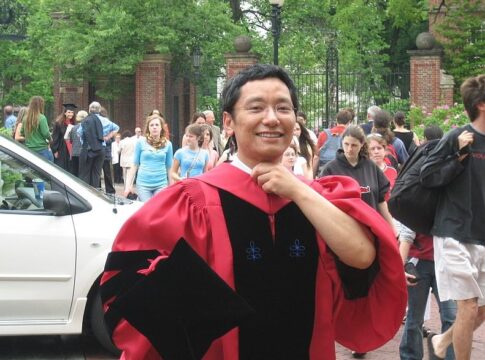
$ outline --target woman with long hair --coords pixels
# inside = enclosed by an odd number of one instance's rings
[[[214,151],[213,140],[213,134],[211,126],[208,124],[204,124],[203,126],[202,124],[203,130],[203,134],[204,140],[201,147],[202,149],[207,151],[209,155],[209,160],[207,168],[207,172],[208,171],[215,167],[219,158],[219,154],[215,149]]]
[[[406,123],[405,122],[405,115],[402,111],[397,111],[394,115],[393,120],[394,128],[393,132],[395,136],[403,141],[404,144],[408,153],[411,154],[420,144],[419,138],[414,132],[410,130],[405,128]]]
[[[304,164],[303,173],[305,177],[311,180],[314,174],[313,167],[314,159],[317,153],[316,149],[315,144],[311,139],[310,135],[302,119],[297,118],[294,129],[294,134],[298,141],[299,155],[306,160],[306,164]]]
[[[72,143],[69,136],[71,131],[75,124],[75,110],[77,107],[73,104],[64,104],[64,111],[56,118],[52,134],[51,150],[52,150],[54,157],[54,162],[59,166],[68,171],[72,171],[71,161]]]
[[[165,117],[158,109],[154,109],[150,112],[149,116],[155,115],[159,115],[162,119],[165,119],[164,125],[163,126],[166,136],[167,140],[170,140],[170,132],[169,128],[168,123]]]
[[[27,111],[27,107],[24,106],[20,108],[18,113],[16,122],[14,126],[13,132],[13,136],[15,140],[19,142],[24,143],[25,139],[21,134],[22,124],[23,120],[26,115]]]
[[[342,135],[342,145],[343,149],[338,150],[335,159],[326,164],[322,171],[322,176],[331,175],[343,175],[352,177],[360,184],[362,200],[379,212],[394,230],[394,224],[385,199],[390,187],[390,183],[384,174],[374,162],[369,159],[365,134],[361,127],[352,125],[347,128]]]
[[[124,195],[128,196],[131,190],[136,173],[136,190],[140,201],[145,202],[169,185],[168,174],[173,162],[173,150],[171,142],[166,137],[164,126],[164,119],[159,115],[155,114],[147,118],[144,129],[144,137],[139,138],[135,146],[134,157],[134,166],[130,168],[125,188]]]
[[[195,112],[192,117],[190,124],[198,124],[200,125],[205,124],[207,123],[206,119],[206,115],[202,112]]]
[[[173,164],[170,173],[171,179],[171,183],[177,182],[183,179],[199,175],[206,172],[207,170],[209,159],[208,152],[201,149],[204,140],[203,135],[203,126],[198,124],[191,124],[186,129],[185,133],[186,145],[175,152]]]
[[[54,159],[52,152],[49,147],[49,144],[51,140],[51,135],[49,131],[48,121],[44,114],[44,99],[39,96],[33,96],[30,100],[26,115],[23,120],[21,131],[21,136],[25,137],[25,145],[29,148],[53,163]]]

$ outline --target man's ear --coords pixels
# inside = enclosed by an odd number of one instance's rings
[[[233,123],[234,121],[232,115],[228,112],[224,111],[223,114],[223,124],[224,128],[229,129],[233,129]]]

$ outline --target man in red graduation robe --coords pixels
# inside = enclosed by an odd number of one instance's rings
[[[335,360],[334,340],[357,352],[367,352],[382,345],[393,337],[401,324],[407,300],[404,276],[395,238],[388,224],[360,199],[359,185],[352,179],[345,177],[329,177],[307,184],[280,165],[281,156],[291,141],[298,103],[294,83],[282,69],[271,65],[256,65],[241,72],[228,82],[223,93],[224,125],[233,129],[238,143],[238,152],[233,162],[224,164],[199,177],[188,179],[167,188],[149,202],[128,221],[117,236],[102,279],[103,299],[114,342],[123,351],[122,359],[192,359],[219,360],[292,359]],[[200,286],[201,280],[191,281],[200,271],[188,276],[180,274],[190,270],[192,262],[181,266],[176,253],[182,242],[193,249],[204,265],[237,297],[234,301],[241,310],[230,313],[222,303],[219,310],[209,309],[211,302],[217,303],[215,286]],[[221,325],[224,317],[235,319],[235,323]],[[179,334],[168,340],[174,331]],[[226,306],[233,304],[231,297]]]

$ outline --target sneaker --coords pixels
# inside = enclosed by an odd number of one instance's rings
[[[429,337],[428,336],[431,332],[431,330],[425,326],[423,325],[422,329],[423,337],[425,338]]]

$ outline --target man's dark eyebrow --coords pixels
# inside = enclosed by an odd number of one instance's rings
[[[253,97],[249,97],[243,102],[246,104],[256,102],[265,102],[265,100],[263,97],[259,96],[255,96]],[[287,102],[291,104],[292,104],[292,102],[291,98],[283,97],[281,97],[276,100],[277,103],[282,102]]]

